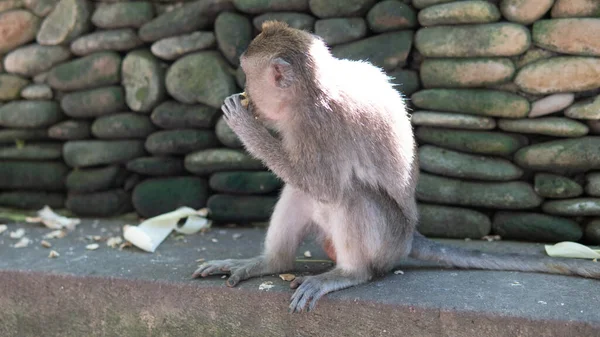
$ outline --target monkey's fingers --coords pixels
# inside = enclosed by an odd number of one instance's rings
[[[299,287],[303,282],[305,278],[303,277],[296,277],[295,279],[290,282],[290,287],[291,289],[295,289]]]
[[[210,275],[223,274],[229,273],[228,272],[228,270],[225,270],[225,266],[218,263],[206,263],[202,265],[192,274],[192,278],[206,277]]]
[[[313,310],[318,300],[322,297],[324,293],[321,286],[319,281],[314,278],[306,278],[300,286],[292,296],[292,301],[290,304],[289,308],[291,312],[302,312],[309,302],[310,300],[310,303],[307,309],[307,312]]]

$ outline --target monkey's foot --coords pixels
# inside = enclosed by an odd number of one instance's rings
[[[291,282],[290,287],[294,289],[297,288],[291,298],[291,302],[289,306],[289,310],[291,313],[304,311],[305,307],[307,312],[314,309],[319,299],[326,294],[332,292],[364,283],[369,279],[369,275],[353,275],[341,269],[337,268],[330,271],[314,276],[298,277]],[[308,309],[306,307],[308,303]]]
[[[231,274],[226,283],[228,287],[235,287],[239,282],[250,278],[264,275],[270,273],[264,261],[261,257],[257,257],[249,259],[233,259],[208,261],[202,264],[192,275],[193,278],[205,277],[213,275]]]

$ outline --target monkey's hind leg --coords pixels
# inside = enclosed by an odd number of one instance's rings
[[[248,259],[232,259],[208,261],[203,264],[193,273],[192,277],[196,278],[222,274],[230,274],[226,284],[232,288],[241,281],[255,277],[287,271],[293,269],[295,261],[295,252],[307,233],[311,222],[312,201],[305,195],[287,184],[283,189],[280,197],[274,209],[266,236],[264,253],[259,256]]]

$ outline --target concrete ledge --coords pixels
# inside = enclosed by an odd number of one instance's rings
[[[186,236],[182,241],[170,236],[153,255],[131,247],[121,251],[103,245],[93,252],[85,249],[87,235],[102,235],[112,231],[117,234],[122,222],[85,220],[77,231],[62,239],[50,240],[61,255],[55,259],[47,258],[49,250],[40,246],[39,241],[48,230],[29,224],[9,224],[9,229],[26,228],[28,238],[35,240],[29,247],[18,249],[10,246],[16,241],[9,238],[8,231],[0,235],[0,336],[307,336],[600,336],[600,316],[598,310],[600,282],[581,278],[529,273],[446,270],[409,261],[400,265],[404,275],[391,275],[368,284],[330,294],[321,300],[315,312],[292,315],[286,312],[292,291],[287,282],[272,276],[247,281],[235,288],[227,288],[219,277],[201,280],[189,279],[198,258],[249,257],[259,253],[264,233],[263,229],[215,229],[203,235]],[[543,245],[505,242],[470,242],[443,240],[454,244],[492,251],[519,251],[535,254],[543,254]],[[298,272],[314,273],[327,269],[331,264],[298,262]],[[314,260],[325,258],[323,252],[308,242],[298,251],[311,250]],[[264,281],[273,281],[274,287],[266,291],[257,289]],[[243,234],[235,241],[233,233]]]

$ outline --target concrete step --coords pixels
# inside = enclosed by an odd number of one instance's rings
[[[87,235],[119,234],[124,221],[114,220],[95,221],[90,219],[79,225],[77,230],[64,238],[50,240],[60,257],[48,259],[49,249],[41,247],[40,240],[49,230],[35,224],[9,224],[9,230],[0,235],[0,336],[278,336],[464,336],[600,336],[600,282],[582,278],[531,273],[450,270],[409,260],[398,266],[405,274],[392,274],[367,284],[332,293],[323,298],[312,313],[288,314],[287,309],[292,292],[288,283],[275,275],[249,280],[234,288],[227,288],[219,276],[196,281],[190,278],[200,258],[252,257],[260,252],[265,229],[213,229],[209,232],[180,238],[170,237],[152,255],[135,248],[113,249],[102,243],[96,251],[85,250]],[[526,243],[441,240],[448,243],[490,251],[504,251],[543,254],[543,245]],[[298,251],[298,257],[312,262],[298,261],[296,273],[318,273],[330,267],[331,263],[318,261],[326,258],[324,253],[309,241]],[[24,248],[11,247],[17,241],[9,238],[9,231],[23,227],[33,243]],[[259,286],[269,280],[274,286],[267,290],[259,290]],[[314,257],[306,259],[301,254],[309,249]]]

